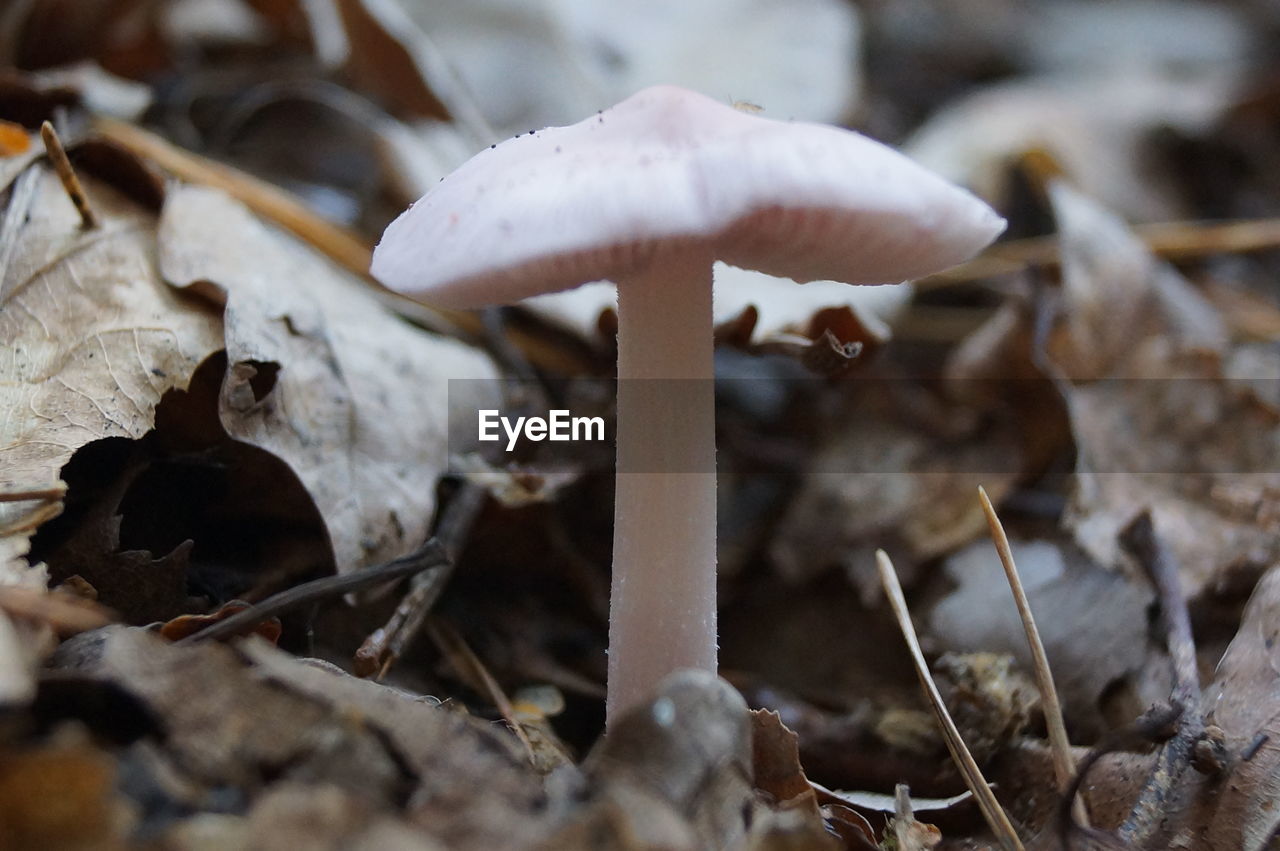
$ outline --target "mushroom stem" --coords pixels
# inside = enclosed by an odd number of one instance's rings
[[[716,498],[712,313],[712,255],[706,246],[663,251],[646,269],[619,282],[617,470],[606,724],[653,693],[661,679],[679,667],[716,671]]]

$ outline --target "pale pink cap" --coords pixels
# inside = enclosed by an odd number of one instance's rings
[[[889,148],[856,133],[824,125],[768,120],[677,87],[663,86],[643,90],[614,107],[574,125],[535,131],[480,152],[390,224],[374,254],[372,273],[387,286],[442,306],[465,308],[507,303],[601,279],[618,280],[646,266],[665,249],[700,241],[729,264],[801,281],[832,280],[850,283],[891,283],[932,273],[970,259],[1004,230],[1005,222],[982,201]]]

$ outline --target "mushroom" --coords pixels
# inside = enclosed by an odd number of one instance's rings
[[[388,227],[374,255],[372,274],[394,289],[443,306],[465,308],[504,304],[606,278],[618,288],[617,472],[606,722],[647,697],[665,675],[681,667],[716,671],[715,470],[712,347],[712,265],[715,260],[805,282],[885,283],[929,274],[968,259],[1003,231],[1004,221],[975,197],[873,140],[832,126],[767,120],[683,89],[665,86],[647,89],[578,124],[532,132],[484,150],[447,177]]]

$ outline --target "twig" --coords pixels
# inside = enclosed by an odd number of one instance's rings
[[[1153,707],[1130,725],[1107,734],[1079,763],[1078,771],[1060,805],[1059,822],[1059,838],[1064,849],[1070,848],[1073,834],[1089,839],[1093,847],[1100,846],[1107,849],[1127,849],[1132,847],[1109,832],[1073,823],[1073,809],[1069,802],[1076,800],[1092,768],[1102,757],[1117,751],[1134,749],[1153,742],[1166,741],[1177,726],[1184,710],[1179,704],[1165,704]]]
[[[985,779],[963,740],[930,673],[918,640],[900,584],[889,556],[881,549],[876,554],[877,565],[888,600],[902,632],[924,691],[942,731],[944,740],[951,755],[988,824],[1001,846],[1008,851],[1023,851],[1023,846],[1006,814]]]
[[[1178,221],[1137,225],[1132,229],[1152,253],[1169,260],[1189,259],[1216,254],[1228,254],[1263,250],[1280,246],[1280,218],[1218,222]],[[974,260],[917,281],[917,286],[928,289],[968,282],[1015,272],[1029,266],[1053,268],[1060,262],[1058,239],[1051,236],[1015,240],[995,245]]]
[[[1136,558],[1150,576],[1157,591],[1168,647],[1173,663],[1174,685],[1173,698],[1189,708],[1198,704],[1201,693],[1196,658],[1196,651],[1185,597],[1181,588],[1178,565],[1173,554],[1156,535],[1150,511],[1142,512],[1120,532],[1119,539],[1124,549]]]
[[[180,645],[216,639],[234,635],[287,611],[325,599],[416,574],[448,564],[449,558],[445,547],[434,537],[416,551],[380,565],[345,574],[327,577],[302,584],[278,593],[250,607],[176,642]]]
[[[464,483],[444,511],[438,523],[434,541],[438,541],[449,559],[435,569],[415,576],[408,591],[384,626],[372,632],[356,652],[353,667],[357,675],[385,677],[391,666],[402,656],[421,630],[425,620],[447,583],[460,550],[485,500],[486,493],[479,485]]]
[[[69,160],[56,131],[50,121],[44,121],[41,127],[41,135],[50,161],[66,192],[80,216],[83,229],[92,229],[98,227],[98,222],[83,188]]]
[[[1150,511],[1145,509],[1119,533],[1119,542],[1148,572],[1156,588],[1166,635],[1166,641],[1173,665],[1172,703],[1184,710],[1177,731],[1163,746],[1157,758],[1154,770],[1125,821],[1116,831],[1120,841],[1138,846],[1154,835],[1167,809],[1168,798],[1190,763],[1196,742],[1203,733],[1204,725],[1198,710],[1201,694],[1196,662],[1196,653],[1186,601],[1179,580],[1179,566],[1173,554],[1156,535]]]
[[[979,485],[978,494],[991,534],[1024,628],[1033,663],[1034,674],[1041,700],[1057,784],[1060,792],[1066,794],[1076,773],[1076,768],[1049,662],[1023,587],[1004,528],[984,488]],[[1089,825],[1088,815],[1083,798],[1076,798],[1073,803],[1075,820],[1084,827]]]
[[[185,181],[216,187],[243,203],[256,213],[294,234],[367,283],[373,295],[387,308],[430,329],[447,332],[458,329],[469,335],[481,334],[481,323],[476,313],[429,307],[382,287],[369,274],[372,253],[369,247],[346,230],[316,215],[296,197],[282,189],[228,165],[210,160],[176,146],[156,135],[128,123],[103,116],[95,116],[93,128],[101,135]],[[541,338],[513,328],[510,332],[512,341],[522,349],[533,363],[546,369],[570,374],[578,369],[577,361]]]

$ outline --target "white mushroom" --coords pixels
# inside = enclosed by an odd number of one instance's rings
[[[877,142],[835,127],[767,120],[680,88],[654,86],[581,123],[516,137],[472,158],[389,226],[375,254],[372,271],[384,284],[431,302],[455,308],[502,304],[600,279],[613,280],[619,290],[617,474],[607,719],[644,699],[663,676],[680,667],[715,671],[715,464],[712,352],[712,264],[716,260],[795,279],[877,284],[928,274],[968,259],[1003,231],[1004,221],[979,200]]]

